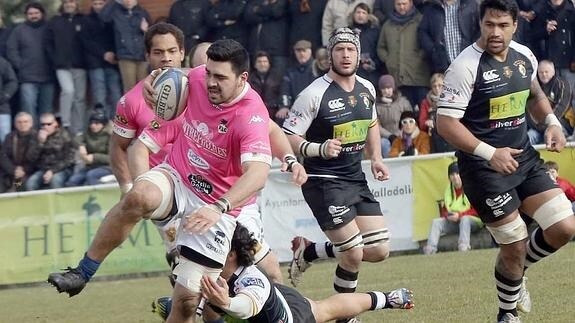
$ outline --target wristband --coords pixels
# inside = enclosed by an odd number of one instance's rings
[[[559,127],[562,128],[562,125],[556,115],[552,113],[546,115],[545,120],[544,122],[547,127],[554,125]]]
[[[284,161],[287,165],[287,171],[292,171],[292,167],[297,163],[298,163],[297,159],[294,155],[290,154],[286,154],[283,159]]]
[[[232,208],[231,207],[231,203],[226,198],[222,197],[221,198],[217,200],[212,204],[215,206],[222,212],[220,213],[225,213],[229,212]]]
[[[324,159],[327,159],[327,146],[329,142],[329,139],[324,142],[320,144],[318,143],[310,142],[306,140],[302,141],[299,147],[299,151],[302,156],[307,158],[308,157],[320,157]]]
[[[475,148],[473,152],[473,155],[480,157],[488,161],[490,161],[494,154],[496,150],[496,148],[482,141],[480,141],[480,142]]]
[[[128,183],[120,185],[120,189],[123,194],[128,193],[126,192],[130,191],[133,186],[133,183]]]

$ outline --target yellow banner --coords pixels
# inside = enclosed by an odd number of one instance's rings
[[[0,268],[0,285],[31,282],[45,281],[49,273],[69,266],[74,267],[83,256],[107,211],[119,200],[119,191],[114,188],[83,191],[44,192],[40,194],[23,194],[16,197],[0,199],[0,208],[2,212],[0,219],[0,235],[2,242],[0,257],[2,264]],[[125,243],[108,257],[98,271],[97,276],[170,270],[164,259],[165,249],[154,225],[148,221],[141,221],[132,231]]]
[[[447,168],[450,163],[455,160],[455,156],[448,156],[435,159],[420,160],[416,159],[412,161],[412,177],[414,193],[413,224],[413,241],[419,241],[427,239],[431,225],[433,219],[439,216],[439,208],[436,201],[443,199],[443,195],[445,188],[449,183],[447,175]],[[539,151],[543,160],[552,160],[558,163],[560,169],[559,176],[567,179],[571,182],[575,184],[575,148],[565,148],[561,153],[554,153],[543,150]]]

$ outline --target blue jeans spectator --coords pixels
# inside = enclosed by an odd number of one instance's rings
[[[59,98],[60,108],[61,123],[63,127],[68,128],[72,135],[83,132],[86,128],[84,123],[86,111],[86,104],[85,100],[87,79],[86,78],[86,71],[83,69],[76,69],[60,69],[56,70],[57,78],[61,89]]]
[[[101,166],[103,167],[98,167],[90,169],[88,168],[83,168],[74,173],[68,180],[65,185],[67,187],[87,185],[93,185],[100,184],[100,178],[108,175],[112,174],[111,168],[107,166]]]
[[[71,169],[66,169],[56,173],[54,173],[52,178],[50,182],[46,184],[44,182],[43,176],[45,172],[44,170],[37,171],[32,174],[25,182],[24,187],[26,191],[30,191],[37,190],[41,188],[52,188],[50,189],[58,188],[62,188],[71,174]]]
[[[55,87],[53,83],[22,83],[20,86],[20,90],[21,110],[30,113],[37,121],[40,114],[47,112],[53,112],[53,104]]]
[[[460,218],[459,222],[453,222],[444,217],[433,219],[432,225],[424,252],[426,254],[432,254],[437,252],[437,247],[440,237],[445,234],[454,233],[459,233],[458,247],[459,251],[467,251],[471,249],[470,237],[471,233],[476,232],[484,226],[478,217],[470,216],[464,216]]]
[[[21,83],[20,88],[20,94],[21,110],[31,114],[36,125],[38,124],[39,115],[46,112],[53,112],[54,87],[54,83]]]
[[[531,145],[535,145],[543,143],[543,134],[538,131],[538,130],[531,128],[527,130],[527,132]]]
[[[391,143],[389,139],[385,138],[381,138],[381,153],[383,158],[387,158],[391,149]]]
[[[92,99],[95,104],[100,104],[105,107],[108,118],[112,119],[114,117],[116,105],[122,95],[122,85],[120,75],[118,70],[114,68],[98,68],[96,69],[90,69],[88,73],[89,76]]]
[[[5,138],[8,133],[10,133],[12,125],[12,119],[10,114],[0,114],[0,143],[4,142]]]

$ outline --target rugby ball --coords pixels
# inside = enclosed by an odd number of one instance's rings
[[[186,107],[188,95],[188,79],[186,74],[182,70],[175,68],[168,68],[162,70],[155,78],[152,83],[152,87],[154,88],[156,95],[156,103],[154,107],[154,113],[158,118],[169,121],[174,119],[183,113]]]

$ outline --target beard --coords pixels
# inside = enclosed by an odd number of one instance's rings
[[[332,67],[331,67],[334,72],[335,73],[340,76],[344,77],[348,77],[353,75],[357,72],[358,66],[355,67],[352,71],[346,72],[343,71],[333,64],[332,63]]]

